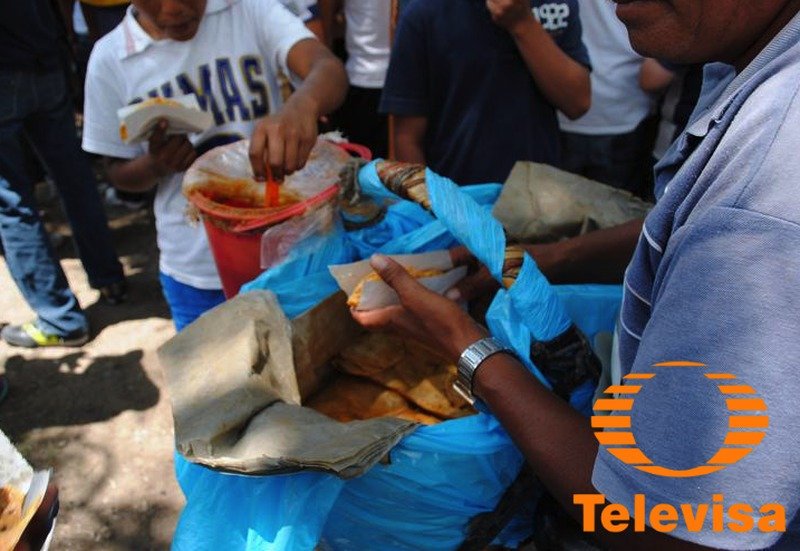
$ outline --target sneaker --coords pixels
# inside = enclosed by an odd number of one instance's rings
[[[118,305],[124,303],[127,299],[127,281],[124,279],[110,284],[99,289],[102,298],[108,305]]]
[[[20,325],[10,325],[5,327],[0,333],[0,337],[12,346],[31,348],[63,346],[68,347],[76,347],[81,346],[89,341],[89,334],[87,330],[77,332],[64,336],[46,333],[39,328],[35,323],[30,322]]]

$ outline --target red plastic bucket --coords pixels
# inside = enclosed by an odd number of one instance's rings
[[[226,298],[231,298],[238,293],[242,285],[252,280],[262,272],[261,261],[261,244],[262,234],[268,228],[335,200],[338,195],[338,184],[331,185],[318,194],[305,200],[274,208],[253,208],[256,200],[251,193],[240,201],[236,200],[237,188],[245,189],[233,179],[224,188],[220,188],[220,182],[216,183],[217,190],[224,189],[223,198],[197,191],[189,195],[190,202],[201,212],[210,247],[221,279]],[[337,145],[352,155],[371,161],[372,155],[368,148],[356,144],[342,143]]]

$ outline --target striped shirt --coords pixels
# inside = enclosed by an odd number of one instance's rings
[[[635,408],[614,415],[629,415],[637,446],[654,464],[682,470],[705,464],[722,448],[734,413],[720,386],[704,374],[723,372],[752,387],[769,407],[769,425],[762,442],[741,460],[710,475],[681,478],[659,476],[631,467],[602,448],[595,465],[593,483],[610,501],[624,504],[633,512],[633,494],[645,494],[648,504],[711,504],[713,494],[723,494],[726,504],[747,503],[754,505],[756,522],[760,505],[775,502],[785,506],[788,533],[713,531],[710,517],[700,532],[689,531],[681,522],[671,535],[717,548],[800,548],[798,509],[800,505],[800,371],[797,364],[800,359],[800,14],[788,24],[744,71],[737,75],[729,65],[707,65],[701,98],[688,127],[656,167],[656,206],[647,218],[635,253],[627,272],[618,332],[620,374],[654,374],[636,395]],[[682,360],[701,362],[706,368],[653,367],[657,363]]]

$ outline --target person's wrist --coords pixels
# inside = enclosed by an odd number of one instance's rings
[[[536,26],[539,25],[538,21],[533,16],[532,12],[526,12],[525,14],[520,16],[507,26],[506,29],[515,40],[519,40],[524,36],[532,31],[536,31]]]
[[[581,245],[580,238],[572,238],[554,245],[551,251],[551,259],[553,266],[553,281],[563,281],[568,280],[573,277],[576,266],[579,262],[581,251]]]
[[[470,319],[470,323],[453,332],[453,336],[451,339],[452,346],[449,355],[456,363],[462,354],[468,347],[482,339],[491,336],[487,329],[481,326]]]
[[[297,91],[287,101],[286,106],[296,110],[302,114],[306,114],[311,115],[315,121],[322,115],[319,102],[310,94]]]
[[[566,269],[567,260],[571,254],[570,249],[574,246],[570,240],[549,244],[545,244],[527,245],[526,250],[535,260],[540,270],[551,283],[559,282],[563,277]]]
[[[149,153],[145,156],[145,166],[148,176],[152,179],[158,179],[163,177],[167,175],[168,171],[161,165],[153,154]]]
[[[500,367],[509,359],[517,359],[515,352],[503,343],[492,337],[488,337],[476,341],[463,351],[457,363],[457,380],[455,384],[455,390],[471,403],[475,397],[484,398],[483,390],[487,388],[477,382],[479,376]],[[507,355],[506,361],[496,362],[495,357]]]
[[[514,360],[517,364],[519,362],[518,358],[511,352],[504,351],[492,355],[485,359],[480,366],[475,372],[472,379],[472,392],[475,397],[485,400],[491,392],[492,385],[491,382],[492,378],[502,374],[510,360]],[[501,373],[497,373],[499,368]]]

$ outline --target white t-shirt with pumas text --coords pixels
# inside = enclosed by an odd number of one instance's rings
[[[130,8],[122,23],[94,46],[87,71],[84,115],[83,148],[88,152],[116,158],[133,159],[146,153],[147,144],[124,145],[119,136],[118,108],[152,97],[170,97],[194,93],[203,110],[212,114],[215,124],[207,132],[189,137],[200,154],[216,146],[250,137],[256,121],[281,107],[281,95],[276,76],[280,70],[289,75],[286,64],[288,52],[297,42],[313,36],[300,19],[293,15],[277,0],[208,0],[205,15],[194,38],[184,42],[169,39],[155,40],[142,29]],[[161,271],[180,282],[201,289],[221,289],[221,284],[202,225],[190,225],[186,215],[188,204],[181,192],[182,172],[165,178],[158,184],[154,206]]]

